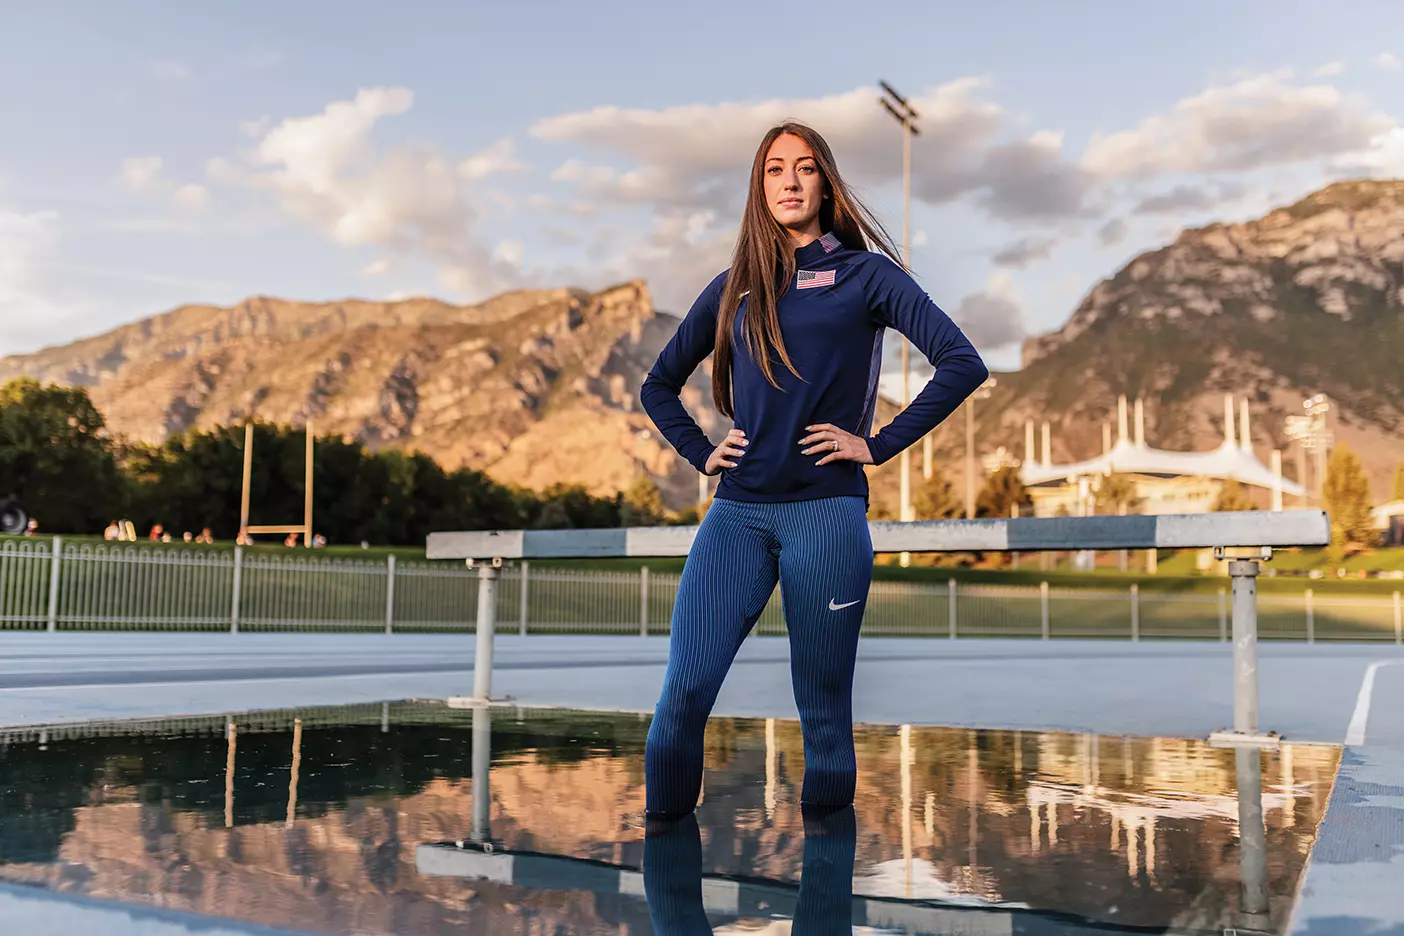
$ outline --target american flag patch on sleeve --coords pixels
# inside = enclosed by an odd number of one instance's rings
[[[830,270],[821,272],[800,270],[797,274],[797,288],[802,289],[835,285],[835,270]]]

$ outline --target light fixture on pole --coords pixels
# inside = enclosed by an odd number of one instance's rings
[[[910,246],[910,191],[911,137],[919,132],[915,122],[918,115],[908,102],[884,81],[878,81],[886,96],[879,97],[878,102],[902,125],[903,159],[903,229],[902,260],[904,268],[909,271],[911,267]],[[914,519],[911,500],[910,451],[910,446],[900,453],[900,520],[906,522]],[[901,369],[901,404],[904,410],[910,401],[910,357],[908,340],[902,334],[900,341]],[[909,563],[909,554],[904,553],[900,556],[903,567]]]
[[[1330,410],[1329,400],[1325,394],[1318,394],[1303,400],[1304,415],[1285,417],[1285,432],[1289,439],[1296,442],[1297,483],[1303,488],[1303,503],[1308,489],[1305,453],[1315,453],[1315,476],[1309,490],[1314,490],[1319,504],[1324,483],[1326,456],[1333,437],[1327,425],[1327,415]]]
[[[988,399],[997,383],[997,379],[991,376],[966,398],[964,406],[966,411],[966,479],[965,514],[967,518],[974,518],[975,500],[974,476],[975,472],[973,413],[975,399]]]
[[[1306,414],[1311,420],[1312,440],[1316,463],[1315,487],[1318,504],[1324,503],[1324,484],[1328,451],[1333,441],[1333,436],[1329,429],[1328,420],[1331,407],[1328,397],[1323,393],[1319,393],[1303,401],[1303,407]]]

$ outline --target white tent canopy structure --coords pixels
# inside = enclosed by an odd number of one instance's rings
[[[1117,440],[1109,450],[1096,457],[1074,463],[1057,465],[1049,461],[1049,440],[1047,423],[1043,428],[1043,458],[1036,461],[1033,456],[1033,425],[1026,426],[1026,457],[1019,473],[1025,486],[1074,481],[1079,478],[1118,473],[1167,478],[1190,476],[1226,480],[1231,480],[1296,496],[1305,494],[1301,486],[1282,477],[1280,467],[1276,471],[1260,462],[1252,451],[1247,400],[1242,400],[1238,438],[1236,442],[1232,396],[1225,396],[1225,437],[1223,443],[1212,451],[1178,452],[1153,448],[1145,444],[1143,412],[1140,399],[1136,401],[1136,431],[1134,441],[1127,438],[1127,408],[1125,396],[1119,399]]]

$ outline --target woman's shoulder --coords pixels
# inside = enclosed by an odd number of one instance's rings
[[[866,249],[846,250],[843,260],[849,264],[868,272],[883,275],[903,272],[901,265],[887,254],[880,250]]]
[[[715,275],[701,291],[698,298],[707,300],[712,304],[719,303],[727,282],[729,272],[729,268]]]

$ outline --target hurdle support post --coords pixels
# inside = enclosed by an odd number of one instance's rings
[[[474,664],[474,682],[473,701],[484,704],[491,701],[493,658],[496,618],[496,596],[499,570],[502,564],[502,558],[494,558],[489,561],[481,561],[470,558],[465,561],[469,568],[476,568],[478,573],[477,615],[475,620],[476,642]]]
[[[1266,833],[1263,813],[1262,794],[1262,754],[1260,748],[1249,745],[1238,745],[1234,751],[1239,825],[1240,862],[1240,901],[1238,911],[1238,924],[1243,927],[1265,932],[1270,930]]]
[[[1231,597],[1234,685],[1234,717],[1232,730],[1222,730],[1211,735],[1210,742],[1236,747],[1249,746],[1276,748],[1278,740],[1276,732],[1260,733],[1258,721],[1259,704],[1257,602],[1256,579],[1260,571],[1259,562],[1272,559],[1272,547],[1262,547],[1252,555],[1237,553],[1223,547],[1214,547],[1215,560],[1228,560],[1228,570],[1231,580]]]
[[[472,814],[471,835],[473,841],[481,843],[490,841],[491,834],[490,809],[491,725],[491,709],[483,704],[474,707],[472,714],[471,753],[471,768]]]

